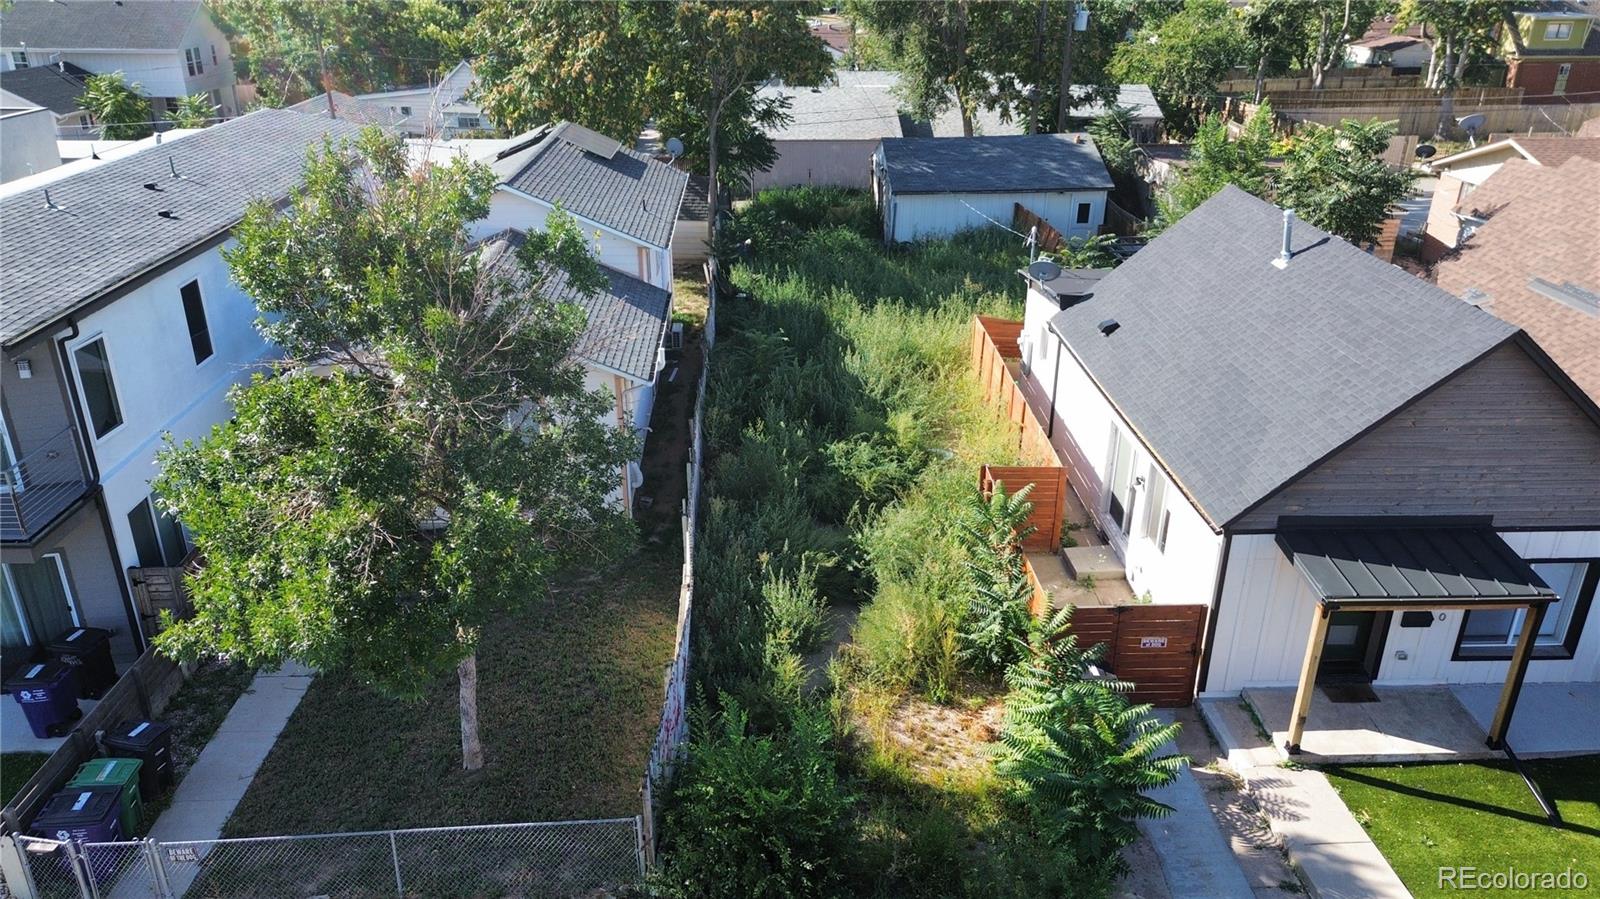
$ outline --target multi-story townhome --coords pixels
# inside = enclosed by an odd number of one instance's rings
[[[200,0],[146,0],[137,3],[118,0],[15,0],[0,15],[0,71],[69,63],[95,74],[121,73],[130,84],[137,83],[142,93],[152,99],[152,113],[158,121],[178,97],[204,93],[218,109],[218,118],[229,118],[241,112],[228,41]]]
[[[300,182],[306,151],[325,138],[358,134],[357,125],[279,110],[265,110],[44,183],[28,178],[23,188],[0,188],[0,257],[4,258],[4,303],[0,307],[0,542],[4,558],[0,609],[5,665],[19,664],[38,645],[77,625],[112,629],[115,655],[126,658],[142,649],[148,636],[133,602],[130,569],[177,566],[191,549],[180,524],[161,513],[149,494],[165,439],[196,439],[231,415],[226,393],[275,355],[254,326],[256,306],[232,281],[221,254],[251,200],[283,198]]]
[[[1524,88],[1524,103],[1592,102],[1600,98],[1600,26],[1596,5],[1588,0],[1541,0],[1525,5],[1514,13],[1516,34],[1505,28],[1501,50],[1507,65],[1507,86]]]

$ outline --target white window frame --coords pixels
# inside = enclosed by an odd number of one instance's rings
[[[97,332],[74,344],[69,354],[75,389],[87,414],[89,406],[83,377],[78,365],[77,355],[80,350],[97,341],[101,342],[104,349],[105,363],[110,376],[112,394],[116,401],[121,421],[114,427],[102,434],[94,434],[93,422],[87,422],[91,437],[98,443],[108,440],[127,426],[128,416],[117,386],[116,368],[110,348],[103,332]]]
[[[19,493],[24,492],[26,488],[21,475],[20,462],[15,445],[9,433],[9,428],[0,416],[0,444],[3,444],[6,455],[10,458],[12,463],[10,467],[11,478],[7,480],[0,480],[0,493],[13,493],[12,483],[16,485],[15,492]]]
[[[1600,562],[1589,560],[1555,559],[1528,559],[1529,565],[1571,565],[1584,566],[1576,582],[1576,588],[1580,595],[1560,597],[1559,601],[1547,607],[1544,619],[1541,623],[1541,633],[1535,636],[1534,646],[1565,648],[1568,630],[1571,626],[1589,572],[1587,566],[1600,565]],[[1528,609],[1522,608],[1514,611],[1510,627],[1504,642],[1491,642],[1481,639],[1469,639],[1465,634],[1466,620],[1462,624],[1463,632],[1460,641],[1460,648],[1478,650],[1514,650],[1527,619]]]
[[[192,48],[185,48],[185,58],[187,74],[191,77],[196,77],[204,74],[204,62],[201,48],[197,46]]]
[[[1145,495],[1146,509],[1141,519],[1143,523],[1143,536],[1155,546],[1158,552],[1165,553],[1167,537],[1170,525],[1171,511],[1168,498],[1171,488],[1156,464],[1152,460],[1147,469]]]
[[[42,563],[46,558],[54,561],[56,570],[74,627],[85,627],[66,571],[63,556],[59,551],[40,554],[37,562]],[[31,629],[25,609],[21,603],[21,597],[8,563],[0,566],[0,571],[4,578],[25,637],[31,645],[45,638],[36,638]]]
[[[29,60],[27,51],[11,51],[11,58],[14,68],[19,70],[29,68],[31,64]]]
[[[1569,21],[1563,21],[1559,22],[1546,22],[1544,40],[1560,40],[1562,41],[1570,39],[1573,29],[1573,23]]]

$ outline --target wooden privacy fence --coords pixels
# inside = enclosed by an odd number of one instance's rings
[[[1046,220],[1019,203],[1014,203],[1013,222],[1013,230],[1022,233],[1035,235],[1037,249],[1044,251],[1058,250],[1065,241],[1064,236]]]
[[[0,811],[0,823],[5,831],[22,830],[43,804],[75,774],[79,766],[98,755],[97,735],[127,720],[158,717],[187,677],[183,666],[157,654],[154,648],[146,650],[78,723],[64,741]]]
[[[1060,549],[1063,534],[1067,488],[1066,470],[1059,466],[1019,467],[992,466],[984,464],[980,473],[980,489],[985,497],[990,496],[996,483],[1002,483],[1008,494],[1013,494],[1026,485],[1033,485],[1027,500],[1033,505],[1026,523],[1033,527],[1033,532],[1021,542],[1025,552],[1054,552]]]
[[[1062,463],[1020,381],[1020,352],[1018,341],[1022,327],[1021,323],[987,316],[975,316],[972,343],[973,365],[986,401],[999,403],[1004,410],[1007,419],[1017,430],[1020,455],[1025,460],[1036,464],[1060,466]]]
[[[1133,699],[1163,707],[1186,706],[1192,702],[1207,607],[1197,604],[1167,605],[1148,604],[1121,606],[1080,606],[1074,610],[1070,625],[1081,648],[1102,644],[1106,647],[1101,663],[1119,678],[1134,683]]]

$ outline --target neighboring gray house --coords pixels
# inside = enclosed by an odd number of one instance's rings
[[[319,94],[284,108],[294,112],[333,118],[361,125],[375,125],[389,129],[399,129],[405,121],[405,117],[385,106],[337,91]]]
[[[475,135],[495,129],[495,125],[467,95],[478,81],[470,63],[462,60],[435,84],[405,87],[359,95],[356,100],[382,109],[396,118],[395,127],[408,136],[444,139]]]
[[[1044,219],[1067,238],[1087,238],[1099,233],[1112,180],[1093,142],[1084,134],[1042,134],[992,137],[885,139],[873,160],[873,193],[883,221],[885,241],[898,242],[945,236],[967,229],[1001,225],[1009,227],[1017,203]]]
[[[82,108],[80,101],[85,85],[84,79],[93,73],[74,64],[62,61],[55,64],[0,71],[0,91],[30,105],[49,109],[54,118],[55,136],[64,139],[92,137],[96,133],[90,114]],[[16,104],[8,99],[5,104],[11,106]]]
[[[56,142],[54,116],[49,110],[35,106],[14,104],[9,95],[0,91],[0,182],[9,182],[54,168],[61,163]]]
[[[1119,86],[1118,95],[1111,104],[1092,101],[1073,108],[1069,120],[1073,124],[1083,126],[1107,112],[1113,106],[1127,110],[1129,114],[1130,136],[1135,143],[1158,143],[1165,138],[1165,121],[1163,111],[1149,86],[1142,84],[1124,84]],[[1075,86],[1075,90],[1086,90],[1080,86]]]
[[[115,654],[125,661],[144,648],[147,634],[130,591],[142,568],[175,567],[190,550],[180,525],[154,508],[149,482],[158,472],[154,459],[167,434],[180,441],[201,437],[232,414],[226,393],[275,353],[253,325],[259,314],[252,299],[235,286],[220,253],[250,201],[282,198],[301,183],[306,151],[328,137],[355,136],[357,126],[278,110],[262,110],[120,158],[61,168],[0,189],[0,258],[4,259],[4,298],[0,305],[0,640],[6,665],[24,662],[33,648],[76,626],[111,629]]]
[[[1068,481],[1119,559],[1132,589],[1155,605],[1203,605],[1208,622],[1199,652],[1198,693],[1215,695],[1293,687],[1302,715],[1313,683],[1396,685],[1488,684],[1518,687],[1526,681],[1600,683],[1600,622],[1591,610],[1600,574],[1600,410],[1524,332],[1329,234],[1286,218],[1282,211],[1230,185],[1085,290],[1080,279],[1031,277],[1020,344],[1023,388],[1068,470]],[[1300,743],[1293,720],[1265,722]]]
[[[130,83],[138,83],[143,94],[152,100],[152,113],[158,121],[177,98],[195,94],[207,94],[223,119],[240,113],[229,43],[200,0],[147,0],[138,3],[121,0],[16,0],[0,14],[0,71],[69,63],[95,74],[122,73]]]

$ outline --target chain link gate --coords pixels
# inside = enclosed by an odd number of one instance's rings
[[[198,841],[82,843],[15,835],[0,839],[0,868],[5,872],[9,895],[25,899],[251,899],[262,896],[372,899],[491,895],[511,897],[560,896],[640,883],[644,876],[644,846],[640,817],[617,819],[471,826]]]

